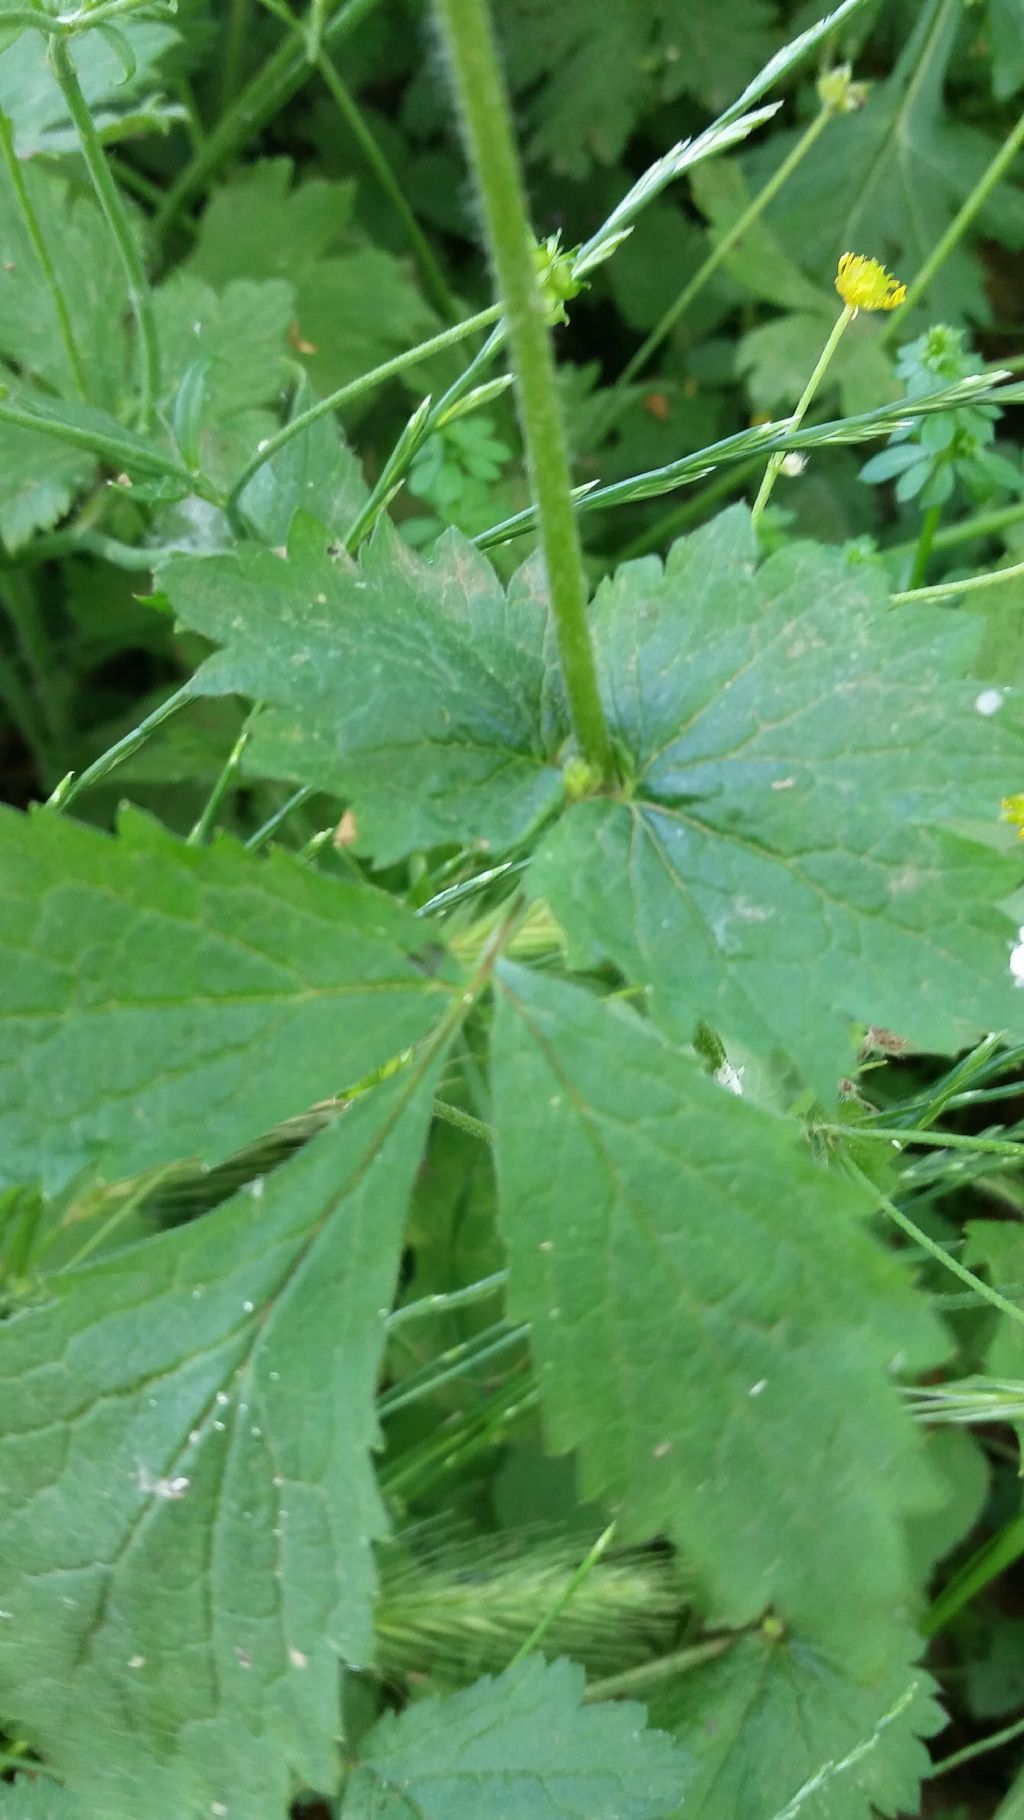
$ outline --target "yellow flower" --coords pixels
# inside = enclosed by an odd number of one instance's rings
[[[906,287],[888,274],[879,261],[848,252],[839,259],[835,288],[845,303],[853,309],[873,311],[894,309],[902,303],[906,296]]]

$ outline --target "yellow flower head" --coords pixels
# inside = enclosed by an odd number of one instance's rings
[[[848,252],[839,259],[835,287],[845,304],[855,309],[873,311],[894,309],[902,303],[906,296],[906,287],[888,274],[881,262]]]
[[[1003,819],[1017,826],[1022,839],[1024,836],[1024,793],[1016,793],[1003,799],[1001,807]]]

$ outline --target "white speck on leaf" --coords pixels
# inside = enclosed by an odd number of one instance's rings
[[[736,1096],[743,1096],[743,1067],[736,1068],[726,1060],[715,1072],[714,1078],[717,1083]]]
[[[994,688],[990,688],[980,692],[976,698],[974,704],[976,711],[984,717],[990,717],[999,711],[1004,702],[1004,696],[1001,690]]]
[[[760,1396],[766,1388],[767,1384],[767,1379],[761,1379],[751,1386],[748,1392],[748,1396],[752,1398]]]
[[[129,1659],[127,1666],[133,1670],[141,1669],[145,1664],[145,1657],[141,1655],[135,1655]]]
[[[308,1663],[308,1659],[306,1655],[298,1649],[290,1647],[288,1651],[289,1660],[295,1669],[303,1669],[307,1667]]]
[[[252,1300],[247,1300],[243,1302],[243,1311],[247,1313],[253,1313],[255,1304]]]
[[[1024,924],[1018,929],[1018,941],[1011,952],[1009,960],[1010,972],[1016,986],[1024,986]]]

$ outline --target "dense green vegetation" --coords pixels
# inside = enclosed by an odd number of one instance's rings
[[[0,0],[0,1459],[0,1820],[871,1820],[1020,1820],[1024,1813],[1024,1179],[1024,0],[699,0],[180,0]]]

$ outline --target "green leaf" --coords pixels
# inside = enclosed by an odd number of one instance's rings
[[[342,442],[334,421],[325,415],[288,441],[256,474],[243,492],[240,504],[249,523],[262,541],[274,548],[286,547],[295,513],[301,509],[342,540],[366,501],[367,493],[356,458]],[[299,415],[312,402],[308,386],[304,381],[293,400],[293,415]]]
[[[218,484],[230,484],[261,438],[277,427],[276,415],[268,409],[276,404],[291,352],[287,338],[294,311],[294,292],[283,280],[231,281],[220,294],[189,274],[177,271],[155,294],[154,307],[161,350],[163,388],[168,415],[185,375],[200,357],[209,361],[199,451],[204,472]]]
[[[15,553],[39,530],[49,529],[64,515],[78,492],[87,484],[97,465],[89,454],[44,435],[0,423],[0,535],[8,551]]]
[[[0,53],[0,109],[13,121],[19,156],[26,160],[40,153],[65,154],[78,150],[77,136],[66,113],[63,98],[47,63],[46,39],[42,31],[28,30]],[[102,32],[90,31],[75,38],[73,56],[83,92],[98,126],[118,119],[144,91],[152,88],[160,58],[179,41],[180,33],[163,23],[129,20],[118,25],[131,48],[137,71],[130,82],[125,83],[123,58]],[[118,262],[95,260],[96,267]]]
[[[632,1704],[584,1707],[584,1671],[565,1659],[548,1664],[535,1655],[493,1680],[486,1678],[446,1699],[430,1697],[379,1721],[364,1741],[341,1803],[340,1820],[475,1820],[487,1815],[529,1816],[529,1820],[659,1820],[671,1807],[685,1774],[685,1757],[660,1733],[641,1730],[644,1709]]]
[[[784,309],[822,312],[826,308],[821,286],[810,283],[761,217],[749,225],[723,262],[723,269],[753,295]],[[712,242],[717,246],[750,205],[751,197],[738,160],[716,159],[696,165],[690,180],[693,196],[708,222]],[[804,372],[796,398],[806,379],[809,367]]]
[[[210,848],[188,848],[137,815],[126,820],[117,841],[47,812],[28,819],[6,810],[0,818],[0,950],[4,977],[0,1031],[0,1169],[4,1182],[40,1178],[54,1189],[85,1167],[116,1177],[191,1154],[212,1163],[320,1098],[347,1088],[427,1033],[445,1012],[454,976],[427,948],[427,927],[368,886],[344,885],[308,870],[280,850],[259,861],[225,837]]]
[[[84,1820],[80,1807],[68,1790],[46,1777],[31,1779],[26,1775],[18,1777],[13,1784],[0,1784],[0,1820]]]
[[[109,231],[92,196],[74,196],[65,180],[31,162],[22,167],[23,180],[58,284],[67,305],[91,403],[116,411],[127,379],[127,342],[120,328],[129,308],[122,269],[116,257],[98,255],[98,247],[107,245]],[[51,291],[26,228],[17,198],[5,173],[0,178],[0,355],[26,378],[35,378],[61,397],[76,398],[77,392]],[[0,57],[0,106],[4,106],[2,77],[8,53]],[[43,41],[30,32],[25,41],[40,46]],[[59,91],[50,75],[48,84],[59,99]]]
[[[295,336],[292,358],[301,357],[316,391],[332,392],[432,331],[434,320],[397,257],[366,243],[351,222],[354,186],[315,179],[293,186],[291,161],[280,159],[253,164],[215,194],[203,214],[196,246],[184,270],[220,287],[233,279],[285,279],[293,289]]]
[[[639,116],[660,101],[674,101],[685,92],[714,112],[734,100],[737,86],[754,73],[774,47],[771,13],[764,0],[729,0],[711,31],[689,0],[604,0],[597,14],[586,0],[565,0],[555,8],[543,0],[504,0],[499,13],[513,89],[524,94],[529,153],[563,175],[584,178],[593,163],[617,163]]]
[[[70,1782],[85,1820],[138,1820],[139,1814],[242,1814],[246,1820],[285,1820],[293,1775],[326,1792],[337,1783],[338,1660],[365,1664],[372,1656],[373,1539],[386,1528],[369,1458],[377,1436],[373,1397],[384,1339],[381,1314],[394,1290],[405,1204],[431,1109],[434,1067],[421,1063],[359,1098],[296,1158],[201,1221],[48,1281],[47,1298],[0,1325],[0,1381],[4,1434],[0,1499],[0,1706]]]
[[[800,1153],[798,1127],[743,1104],[625,1007],[519,969],[502,968],[493,1064],[501,1219],[510,1262],[512,1313],[530,1322],[550,1446],[581,1453],[581,1496],[613,1499],[624,1538],[666,1531],[701,1578],[715,1623],[746,1625],[768,1605],[843,1657],[853,1672],[876,1672],[889,1646],[893,1617],[913,1594],[903,1521],[935,1496],[919,1437],[885,1377],[941,1358],[945,1344],[895,1259],[880,1248],[862,1224],[863,1197]]]
[[[228,648],[207,661],[195,680],[200,693],[242,692],[272,705],[259,719],[246,760],[249,767],[351,796],[358,823],[357,848],[385,863],[417,848],[455,841],[503,850],[523,838],[562,798],[562,780],[555,760],[564,729],[551,633],[535,567],[521,573],[506,596],[487,561],[455,532],[442,538],[429,565],[417,557],[385,526],[357,564],[328,552],[328,536],[309,520],[296,519],[287,563],[265,551],[173,563],[163,574],[163,586],[182,621]]]
[[[946,1719],[934,1702],[932,1679],[913,1664],[919,1645],[913,1634],[905,1633],[873,1680],[862,1684],[851,1679],[842,1662],[796,1639],[779,1639],[759,1634],[739,1639],[722,1658],[686,1676],[652,1705],[654,1721],[673,1731],[696,1759],[679,1813],[687,1820],[796,1820],[870,1820],[870,1816],[918,1813],[920,1780],[927,1772],[930,1758],[920,1739],[941,1729]]]
[[[767,220],[797,262],[819,282],[833,280],[837,258],[847,249],[881,257],[906,282],[923,264],[999,148],[997,139],[945,111],[944,86],[961,22],[961,6],[930,0],[918,9],[916,25],[890,78],[871,91],[864,107],[824,135],[802,161],[768,211]],[[971,250],[980,235],[992,237],[1012,247],[1024,240],[1024,196],[1005,180],[993,191],[962,240],[931,281],[926,301],[930,319],[989,321],[991,311],[982,287],[982,270]],[[757,191],[790,150],[797,134],[778,134],[744,160],[752,191]],[[834,135],[842,132],[841,152]]]
[[[1017,93],[1024,85],[1024,21],[1017,0],[988,0],[988,18],[991,41],[993,90],[997,99],[1003,100]]]
[[[757,569],[749,513],[735,507],[671,552],[664,567],[654,558],[626,566],[600,589],[591,610],[607,713],[636,773],[630,795],[579,802],[544,836],[532,869],[532,891],[548,899],[581,966],[606,956],[647,993],[656,1016],[684,1042],[700,1020],[766,1054],[775,1047],[827,1098],[850,1065],[852,1021],[894,1029],[916,1045],[946,1052],[967,1044],[979,1028],[1019,1028],[1023,1006],[1008,973],[1013,927],[996,905],[1017,882],[1014,860],[964,838],[956,829],[976,822],[994,830],[1008,782],[1024,772],[1021,725],[1010,703],[964,680],[976,634],[967,617],[924,606],[889,611],[878,572],[816,545],[791,545]]]

